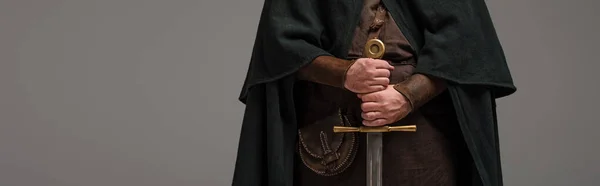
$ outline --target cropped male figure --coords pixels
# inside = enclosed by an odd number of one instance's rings
[[[502,185],[495,107],[495,99],[509,95],[516,91],[484,0],[410,0],[402,1],[380,0],[347,1],[331,0],[265,0],[249,69],[240,98],[247,105],[241,133],[233,185],[364,185],[366,177],[365,168],[365,137],[361,134],[336,134],[331,130],[334,125],[354,126],[417,125],[417,133],[385,133],[383,140],[383,185]],[[364,58],[365,44],[375,37],[385,44],[383,59]]]

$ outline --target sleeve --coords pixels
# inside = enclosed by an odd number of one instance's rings
[[[316,58],[309,64],[300,69],[297,74],[297,78],[300,80],[304,80],[314,82],[339,88],[345,89],[346,74],[349,68],[354,64],[355,60],[346,60],[330,56],[321,56]]]
[[[319,56],[333,56],[326,51],[322,49],[321,37],[324,27],[320,18],[321,12],[320,0],[265,0],[259,23],[249,68],[240,98],[243,102],[249,88],[256,84],[270,82],[294,73],[303,66],[309,63]]]
[[[510,95],[516,91],[505,58],[503,50],[496,33],[495,29],[484,0],[411,0],[409,4],[418,24],[422,27],[424,43],[418,55],[419,62],[415,72],[442,78],[457,85],[469,85],[482,86],[489,89],[496,98]]]
[[[419,74],[413,74],[404,81],[394,85],[393,86],[394,89],[402,94],[409,101],[411,108],[411,112],[419,108],[441,93],[446,90],[446,82],[438,78],[433,77],[429,77],[425,75]]]

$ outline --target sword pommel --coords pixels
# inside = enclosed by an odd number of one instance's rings
[[[365,54],[363,55],[369,58],[378,59],[381,59],[385,52],[385,46],[383,42],[381,40],[377,39],[371,39],[369,40],[368,40],[365,46],[364,52]]]

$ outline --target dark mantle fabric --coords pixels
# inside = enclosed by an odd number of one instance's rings
[[[294,94],[295,72],[318,56],[326,55],[346,58],[355,27],[360,17],[363,1],[315,0],[265,0],[247,75],[239,98],[246,106],[240,137],[232,186],[264,186],[268,185],[283,186],[293,186],[295,140],[297,127],[295,111]],[[502,184],[495,104],[495,99],[510,95],[516,91],[499,41],[484,0],[406,0],[402,1],[382,0],[411,45],[415,47],[418,63],[415,72],[443,78],[449,82],[448,91],[464,141],[470,153],[473,169],[477,174],[478,185],[495,186]]]

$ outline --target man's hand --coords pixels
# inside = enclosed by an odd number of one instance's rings
[[[375,92],[385,90],[389,83],[390,71],[395,68],[386,61],[382,60],[366,58],[358,58],[347,71],[345,75],[346,76],[344,84],[344,87],[352,92],[362,94]]]
[[[360,94],[358,95],[363,102],[361,105],[362,112],[363,124],[367,126],[381,126],[393,123],[403,118],[411,112],[411,108],[410,104],[404,95],[395,90],[392,85],[388,85],[385,90],[367,94]]]

